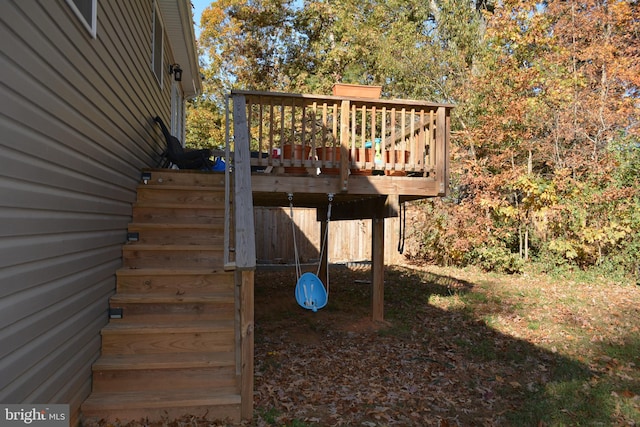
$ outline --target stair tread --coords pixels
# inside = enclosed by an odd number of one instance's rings
[[[93,364],[93,370],[149,370],[153,369],[202,368],[232,366],[235,364],[234,355],[232,352],[196,352],[192,353],[173,353],[151,354],[125,354],[103,355]]]
[[[225,207],[217,203],[187,203],[189,204],[181,203],[156,201],[152,202],[148,201],[138,201],[133,204],[134,208],[138,207],[149,208],[160,208],[183,209],[204,209],[224,211]]]
[[[157,184],[151,183],[146,184],[139,184],[139,189],[164,190],[196,191],[210,191],[215,192],[224,193],[224,187],[221,188],[221,184],[199,184],[195,185],[181,184],[169,184],[161,183]]]
[[[127,243],[123,246],[123,250],[178,250],[183,251],[196,250],[203,251],[201,250],[214,251],[221,251],[224,249],[219,245],[209,245],[189,244],[185,245],[167,244],[156,244],[134,243]]]
[[[223,228],[225,226],[221,222],[211,223],[164,223],[142,222],[133,222],[128,225],[130,230],[133,229],[210,229],[215,230]]]
[[[216,269],[196,267],[192,268],[155,268],[151,267],[139,268],[129,268],[125,267],[117,270],[117,274],[121,275],[136,276],[159,275],[205,275],[228,274],[232,274],[234,273],[225,272],[222,268]]]
[[[83,403],[82,409],[85,413],[90,411],[114,409],[119,410],[138,408],[152,408],[175,407],[230,405],[237,405],[241,403],[241,398],[239,394],[225,394],[215,395],[213,390],[173,390],[169,391],[122,392],[104,392],[92,393],[90,397]]]
[[[169,304],[192,303],[213,303],[217,302],[224,303],[234,303],[235,299],[234,295],[221,293],[219,294],[178,295],[148,294],[121,294],[119,293],[112,296],[110,300],[111,304],[142,303],[154,303]]]
[[[170,333],[208,332],[233,330],[234,326],[234,320],[193,320],[177,323],[169,323],[155,322],[151,323],[139,322],[132,323],[126,322],[109,322],[102,330],[102,334],[146,334],[161,333],[163,334]]]

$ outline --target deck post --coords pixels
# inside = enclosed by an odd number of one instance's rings
[[[236,286],[240,286],[239,293],[238,311],[240,334],[240,382],[241,404],[241,417],[246,420],[250,420],[253,416],[254,339],[254,272],[256,264],[255,235],[252,194],[250,162],[249,133],[247,117],[246,101],[244,95],[233,95],[234,135],[234,203],[236,255]]]
[[[240,286],[240,312],[241,344],[240,355],[241,353],[241,375],[240,379],[241,405],[241,418],[244,420],[251,420],[253,416],[254,366],[254,270],[243,270],[236,273],[241,277],[236,279]]]
[[[384,217],[372,218],[372,319],[375,323],[384,321]]]
[[[438,107],[436,115],[436,178],[438,185],[438,196],[447,196],[449,189],[449,158],[448,145],[450,129],[450,116],[449,109],[444,107]]]

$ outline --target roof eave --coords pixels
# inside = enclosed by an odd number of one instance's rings
[[[200,73],[198,63],[198,56],[195,36],[192,10],[190,0],[157,0],[162,14],[166,33],[171,45],[171,49],[175,63],[179,64],[182,70],[182,77],[181,84],[185,97],[190,98],[196,96],[202,92],[202,87]]]

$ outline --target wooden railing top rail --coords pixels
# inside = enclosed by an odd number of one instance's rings
[[[418,107],[435,110],[440,107],[449,108],[454,108],[455,104],[445,103],[437,103],[419,100],[397,99],[385,99],[355,98],[329,95],[307,94],[302,94],[275,92],[240,90],[232,90],[231,95],[243,95],[247,97],[261,97],[266,100],[270,98],[272,99],[289,100],[289,106],[293,100],[298,105],[309,105],[314,102],[323,103],[336,103],[340,104],[342,100],[348,100],[351,104],[373,106],[380,108],[384,107],[388,108],[409,107]]]

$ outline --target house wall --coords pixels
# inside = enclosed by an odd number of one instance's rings
[[[141,167],[156,166],[164,143],[151,118],[159,114],[168,124],[170,115],[170,77],[165,66],[164,87],[160,87],[150,68],[153,0],[97,1],[97,38],[92,38],[64,0],[1,0],[0,6],[0,210],[0,403],[69,403],[74,415],[91,388],[91,365],[100,353],[100,330],[107,322],[108,297],[115,291],[115,272],[121,265],[121,247],[124,242]],[[169,44],[165,39],[165,58],[171,58]]]

